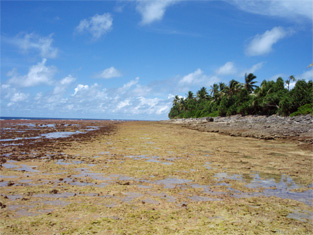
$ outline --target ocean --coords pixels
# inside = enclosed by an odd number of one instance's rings
[[[102,120],[106,121],[110,120],[114,121],[118,119],[100,119],[78,118],[58,118],[42,117],[2,117],[1,115],[0,120]]]

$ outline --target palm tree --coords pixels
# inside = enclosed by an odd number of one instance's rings
[[[197,93],[197,98],[199,98],[199,100],[204,100],[208,98],[208,94],[205,87],[202,87]]]
[[[229,85],[227,90],[228,96],[231,96],[239,92],[242,86],[241,85],[238,81],[234,80],[231,80],[229,83]]]
[[[256,76],[252,73],[248,74],[250,75],[245,74],[245,79],[244,88],[249,92],[247,93],[252,93],[253,91],[257,86],[255,85],[253,85],[257,82],[252,80],[256,79]]]
[[[194,97],[194,95],[192,91],[189,91],[187,96],[187,100],[192,100]]]
[[[218,85],[214,83],[211,87],[210,91],[211,93],[211,95],[214,99],[216,101],[219,95],[219,89]]]
[[[184,111],[186,109],[185,104],[185,100],[182,96],[182,98],[180,98],[179,103],[179,111]]]
[[[180,99],[178,95],[177,94],[174,98],[173,103],[175,107],[178,103],[179,103]]]
[[[225,83],[221,82],[219,84],[220,98],[224,98],[223,97],[226,93],[227,95],[228,87]]]
[[[287,81],[286,79],[287,88],[289,92],[290,81],[295,81],[296,80],[294,76],[292,74]]]

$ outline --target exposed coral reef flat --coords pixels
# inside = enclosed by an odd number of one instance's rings
[[[313,230],[313,208],[312,151],[298,145],[298,141],[268,140],[244,137],[235,137],[185,128],[178,125],[159,122],[62,121],[1,121],[1,131],[0,210],[0,231],[4,234],[88,234],[92,233],[109,234],[269,234],[273,233],[290,234],[310,234]]]

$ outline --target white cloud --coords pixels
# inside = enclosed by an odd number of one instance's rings
[[[246,75],[244,74],[254,73],[258,70],[260,70],[263,66],[264,62],[260,62],[260,63],[255,64],[251,67],[243,70],[240,74],[237,74],[241,77],[243,77]]]
[[[254,73],[258,70],[260,70],[263,66],[263,64],[265,63],[261,62],[259,63],[258,63],[254,65],[250,68],[249,67],[246,71],[246,73],[250,74],[248,73]]]
[[[142,16],[142,19],[141,24],[148,24],[153,23],[153,22],[162,20],[163,17],[167,8],[183,0],[137,0],[137,8],[136,6],[137,11],[139,11]]]
[[[313,68],[309,70],[304,72],[304,73],[301,74],[295,77],[298,81],[299,80],[303,79],[307,81],[309,80],[313,80]]]
[[[237,69],[236,68],[233,62],[228,62],[226,63],[215,71],[216,74],[221,75],[231,75],[235,74]]]
[[[120,102],[119,102],[117,106],[115,111],[118,110],[119,110],[129,105],[130,105],[130,100],[128,99]]]
[[[276,16],[286,18],[289,20],[299,20],[299,17],[308,19],[313,21],[313,5],[311,0],[223,0],[230,3],[236,6],[240,9],[251,13],[270,16]]]
[[[137,84],[138,84],[140,78],[138,77],[136,77],[135,80],[131,80],[131,81],[123,85],[123,87],[119,88],[118,91],[119,94],[123,94],[127,92],[130,88]]]
[[[64,78],[56,85],[54,89],[53,94],[60,94],[64,92],[68,86],[69,85],[77,79],[72,76],[73,75],[68,75],[68,76]]]
[[[108,32],[112,29],[113,20],[112,16],[108,13],[104,13],[103,15],[99,15],[97,14],[92,17],[89,19],[85,19],[81,20],[79,25],[76,28],[77,31],[81,33],[87,31],[91,33],[94,39],[98,39],[103,35]]]
[[[19,92],[17,93],[15,93],[11,98],[11,102],[15,102],[24,101],[28,96],[29,95]]]
[[[17,92],[15,93],[14,93],[10,99],[10,102],[6,105],[9,107],[15,104],[16,103],[18,103],[22,101],[25,102],[29,95],[21,92]]]
[[[198,83],[202,80],[205,75],[204,75],[202,70],[201,69],[197,69],[197,70],[191,73],[190,73],[182,78],[179,82],[180,85],[188,85],[196,83]]]
[[[209,86],[220,81],[220,79],[216,76],[211,76],[204,74],[202,70],[201,69],[197,69],[197,70],[184,76],[178,83],[178,87],[180,91],[185,91],[189,90],[193,87],[195,87],[199,88],[199,86]]]
[[[75,78],[71,75],[66,76],[68,77],[63,78],[60,82],[61,85],[68,85],[75,81],[77,79]]]
[[[162,106],[157,109],[156,112],[157,115],[165,114],[169,112],[171,107],[170,105],[164,105],[166,106]]]
[[[74,93],[73,96],[74,96],[79,93],[79,92],[88,90],[89,88],[89,86],[88,85],[84,85],[80,84],[74,89]]]
[[[141,85],[139,77],[132,80],[117,88],[106,89],[97,84],[78,84],[73,88],[71,96],[62,93],[61,87],[70,85],[76,79],[69,75],[55,83],[58,88],[54,88],[54,93],[42,91],[35,93],[29,100],[29,95],[17,90],[9,84],[2,84],[0,88],[2,107],[5,106],[9,112],[16,107],[21,108],[21,110],[39,110],[46,115],[50,115],[54,116],[56,112],[64,117],[76,117],[113,118],[146,119],[153,120],[162,119],[166,119],[168,113],[172,105],[173,96],[166,93],[161,93],[150,86]]]
[[[122,75],[122,73],[113,67],[112,67],[105,69],[95,77],[107,79],[118,77],[121,77]]]
[[[149,95],[152,90],[151,88],[147,86],[137,85],[136,86],[133,90],[132,93],[137,96],[144,96]]]
[[[257,56],[267,54],[271,52],[272,50],[272,46],[276,43],[283,38],[287,36],[287,33],[283,28],[279,27],[275,27],[272,29],[267,31],[261,35],[256,35],[249,44],[246,49],[246,54],[250,56]]]
[[[205,74],[200,68],[193,72],[186,75],[181,78],[179,78],[179,77],[174,80],[179,80],[172,84],[173,86],[175,83],[175,87],[173,88],[168,89],[167,92],[170,93],[175,92],[176,94],[179,93],[186,92],[191,90],[192,91],[200,88],[204,86],[204,87],[208,87],[215,83],[217,83],[221,81],[221,80],[218,76],[213,74],[209,75]]]
[[[40,91],[39,94],[38,92],[34,98],[34,100],[38,102],[42,99],[43,95],[42,91],[41,93]]]
[[[22,76],[18,75],[16,71],[14,69],[6,74],[10,77],[11,77],[8,82],[8,83],[18,85],[16,86],[24,87],[28,87],[35,86],[43,84],[48,84],[48,85],[52,84],[52,79],[56,71],[57,70],[53,67],[47,67],[45,64],[47,60],[43,58],[42,62],[38,63],[37,65],[31,66],[27,75]]]
[[[52,34],[47,37],[42,37],[33,33],[28,34],[20,35],[16,37],[11,39],[5,38],[5,42],[12,44],[18,47],[25,52],[31,51],[32,50],[39,51],[41,57],[46,58],[53,58],[57,57],[58,53],[58,49],[53,47],[52,45],[53,41]]]

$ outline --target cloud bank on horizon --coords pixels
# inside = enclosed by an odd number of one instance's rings
[[[1,11],[4,26],[1,33],[1,112],[0,116],[67,117],[116,119],[138,119],[153,120],[166,119],[175,95],[184,96],[189,90],[196,91],[204,86],[208,88],[215,83],[227,82],[233,79],[241,81],[246,73],[258,73],[262,76],[260,82],[264,79],[275,79],[279,76],[287,78],[292,74],[299,79],[313,79],[313,69],[305,69],[312,61],[312,31],[313,9],[311,1],[258,0],[254,1],[226,0],[218,2],[210,1],[197,2],[181,0],[134,0],[128,1],[81,3],[64,4],[60,2],[47,3],[41,2],[3,2]],[[34,13],[37,8],[47,10],[46,15]],[[19,19],[12,19],[11,15],[24,12]],[[45,22],[43,28],[37,25],[38,20]],[[73,17],[68,16],[68,9],[71,9]]]

